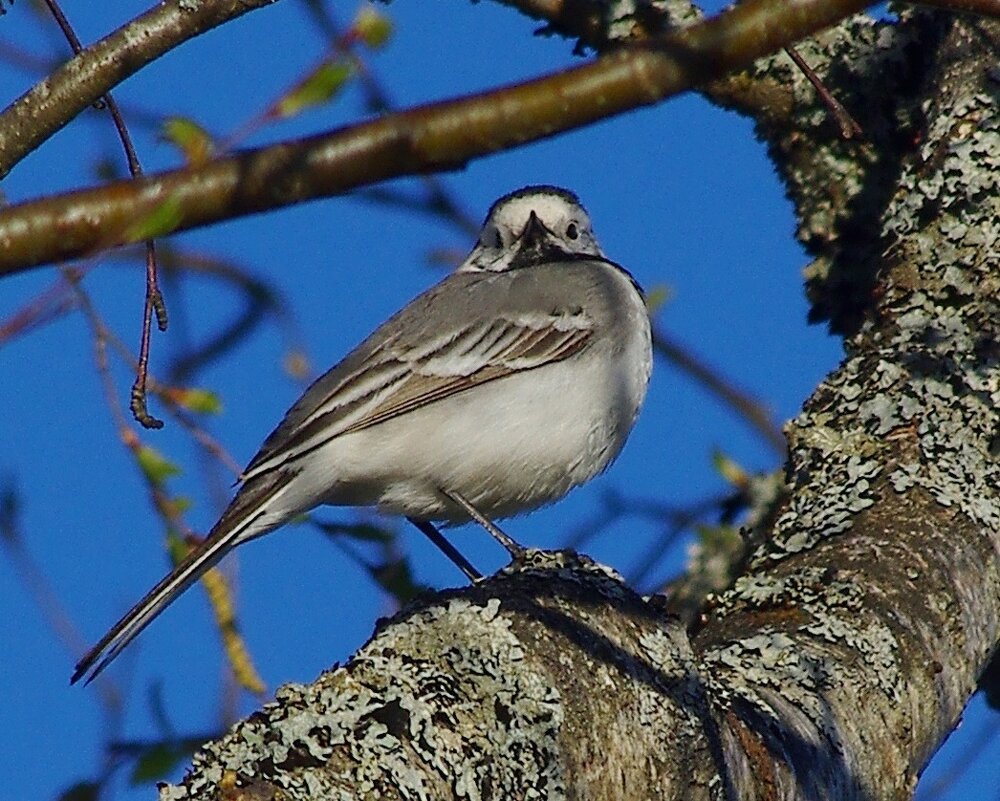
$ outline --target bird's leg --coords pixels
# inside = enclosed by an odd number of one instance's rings
[[[433,542],[463,573],[470,581],[476,582],[482,579],[482,575],[438,530],[431,522],[413,517],[406,518]]]
[[[458,505],[476,522],[484,528],[497,542],[503,546],[514,559],[522,557],[526,549],[515,541],[498,527],[477,509],[464,497],[459,493],[442,488],[441,492]]]

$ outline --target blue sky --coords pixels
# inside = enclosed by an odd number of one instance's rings
[[[687,96],[532,146],[480,160],[443,180],[478,220],[497,196],[528,183],[555,183],[577,191],[590,212],[603,247],[648,289],[668,288],[670,296],[657,315],[662,328],[786,420],[841,357],[840,342],[808,324],[800,274],[807,259],[794,241],[792,211],[748,121]],[[0,477],[19,487],[23,541],[86,642],[92,642],[166,570],[160,524],[106,409],[87,327],[77,314],[0,347]],[[468,250],[471,238],[441,221],[339,197],[178,236],[178,244],[239,261],[286,296],[314,370],[325,370],[387,316],[440,276],[425,258],[432,249]],[[241,549],[229,566],[239,586],[241,627],[269,689],[288,681],[307,681],[357,648],[390,606],[358,566],[308,526],[292,526]],[[681,506],[725,490],[710,457],[718,448],[749,470],[774,470],[777,459],[748,427],[668,363],[656,365],[646,407],[621,458],[607,474],[550,508],[506,525],[523,543],[555,548],[599,513],[608,492]],[[0,749],[18,770],[9,774],[11,800],[49,798],[104,766],[101,739],[109,734],[94,689],[67,686],[76,655],[55,635],[13,563],[0,559],[0,640],[5,646],[0,682],[6,724]],[[287,0],[192,41],[126,82],[115,94],[120,104],[189,116],[220,136],[235,130],[321,59],[325,49],[299,2]],[[391,43],[368,61],[401,107],[483,89],[575,64],[570,42],[531,35],[538,25],[497,4],[426,0],[381,6],[397,26]],[[118,738],[135,741],[216,731],[224,715],[253,711],[253,697],[223,698],[224,666],[204,595],[197,587],[159,618],[108,674],[128,699]],[[220,393],[225,410],[207,426],[243,464],[303,389],[281,367],[291,340],[270,320],[227,358],[201,373],[196,383]],[[0,185],[10,202],[91,182],[97,158],[122,159],[109,122],[91,111],[32,154]],[[236,313],[232,292],[204,280],[165,288],[174,323],[167,335],[153,334],[153,374]],[[193,501],[187,521],[206,530],[228,496],[227,476],[208,469],[177,424],[142,436],[185,468],[170,486]],[[85,282],[107,323],[130,344],[137,342],[143,285],[138,267],[98,261]],[[646,520],[613,524],[586,545],[587,552],[629,574],[660,531]],[[334,103],[258,132],[247,145],[328,129],[358,119],[362,95],[351,85]],[[102,4],[67,0],[63,7],[84,42],[92,41],[146,8],[134,0]],[[925,786],[940,779],[1000,721],[978,701],[930,769]],[[1000,797],[1000,738],[995,736],[962,779],[941,797]],[[38,24],[25,2],[0,17],[0,39],[45,54],[58,47],[58,35]],[[453,587],[463,579],[415,530],[399,525],[402,546],[411,556],[419,581]],[[1,321],[54,282],[47,267],[3,282]],[[502,566],[504,556],[479,530],[454,531],[453,539],[484,572]],[[142,128],[134,128],[141,158],[148,171],[176,166],[177,153]],[[0,96],[5,104],[32,85],[32,75],[0,67]],[[682,544],[656,565],[653,577],[665,579],[683,567]],[[117,798],[149,798],[151,789],[132,789],[119,771]],[[132,376],[117,365],[117,394],[126,403]],[[349,510],[326,510],[323,519],[351,521],[366,517]],[[335,4],[342,19],[354,15],[356,4]],[[161,697],[166,719],[149,699]]]

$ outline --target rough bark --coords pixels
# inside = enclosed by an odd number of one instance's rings
[[[865,128],[866,140],[845,142],[808,87],[781,55],[759,63],[745,79],[775,99],[759,126],[797,208],[800,236],[816,258],[809,275],[816,313],[845,335],[847,355],[788,426],[787,493],[771,529],[746,532],[751,550],[743,573],[731,589],[709,601],[695,631],[686,631],[656,600],[637,597],[611,571],[568,554],[537,554],[475,587],[425,597],[387,622],[347,665],[323,674],[313,685],[282,687],[275,701],[202,750],[181,786],[162,788],[161,798],[353,798],[834,799],[908,798],[921,769],[954,724],[1000,639],[1000,80],[1000,24],[919,10],[895,25],[855,17],[800,49]]]

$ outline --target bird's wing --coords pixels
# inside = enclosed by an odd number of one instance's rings
[[[455,312],[441,316],[440,309],[426,307],[422,316],[413,309],[417,301],[387,323],[307,391],[243,473],[245,480],[263,472],[288,465],[338,436],[365,429],[482,384],[568,358],[586,347],[594,334],[593,322],[579,307],[562,303],[546,303],[544,312],[508,303],[505,309],[452,296],[469,311],[465,320]],[[449,298],[437,295],[434,306]]]

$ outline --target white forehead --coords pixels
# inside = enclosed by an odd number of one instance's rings
[[[532,191],[523,190],[498,201],[491,211],[488,220],[499,228],[517,233],[523,229],[533,211],[550,230],[560,230],[571,220],[584,227],[590,227],[589,216],[577,200],[567,193],[545,190]]]

